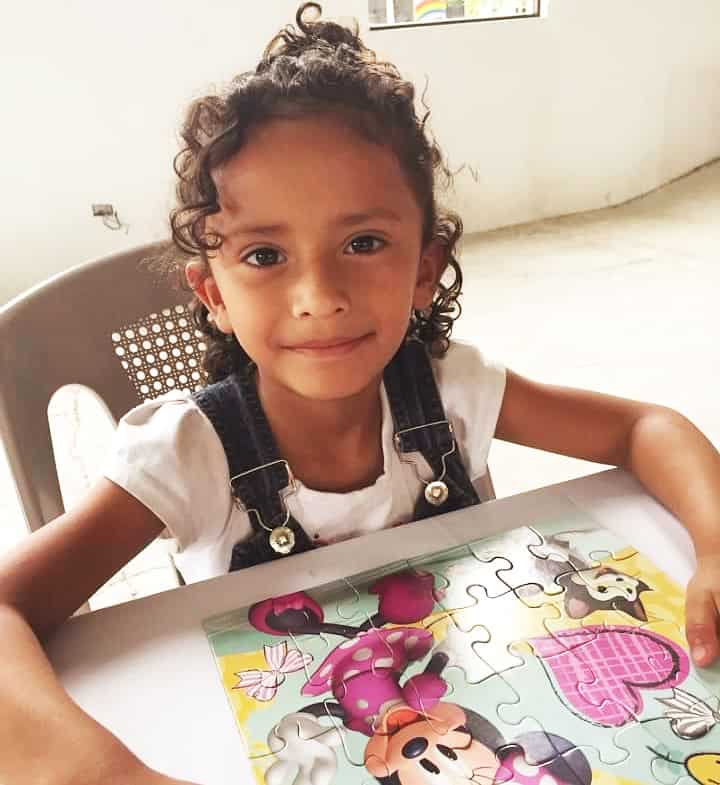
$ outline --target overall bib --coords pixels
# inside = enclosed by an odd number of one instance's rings
[[[316,547],[302,527],[287,511],[284,498],[294,482],[288,465],[279,454],[274,438],[261,405],[254,380],[254,365],[250,364],[240,371],[194,394],[195,402],[213,424],[225,450],[231,478],[231,491],[237,503],[248,512],[253,534],[234,545],[229,570],[233,571],[283,557],[289,552],[300,553]],[[480,500],[468,476],[456,447],[452,428],[446,418],[425,344],[410,338],[400,348],[385,370],[383,378],[393,419],[395,447],[400,454],[418,452],[426,460],[438,482],[430,483],[418,499],[414,508],[413,521],[478,504]],[[278,545],[278,533],[283,533],[282,541],[290,539],[291,551],[279,552],[271,543],[272,537]]]

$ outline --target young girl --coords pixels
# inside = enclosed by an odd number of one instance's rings
[[[462,223],[435,202],[435,179],[446,172],[439,151],[416,114],[413,89],[390,64],[379,62],[351,30],[319,19],[319,6],[307,2],[297,14],[297,28],[288,28],[271,43],[255,71],[236,77],[226,93],[200,99],[191,106],[182,132],[185,145],[176,162],[178,205],[171,217],[173,239],[193,291],[196,323],[206,336],[208,388],[198,396],[179,394],[139,406],[123,419],[106,473],[83,503],[33,535],[5,560],[0,571],[0,782],[5,783],[166,783],[170,780],[146,768],[122,744],[78,709],[59,686],[38,642],[52,632],[104,582],[167,527],[180,543],[179,566],[187,581],[195,581],[371,531],[478,503],[486,479],[488,450],[492,437],[628,469],[687,526],[696,546],[698,568],[688,588],[688,635],[697,664],[709,664],[718,654],[720,456],[683,416],[661,407],[532,382],[491,363],[473,347],[449,340],[463,280],[455,253]],[[32,703],[23,685],[33,683]]]

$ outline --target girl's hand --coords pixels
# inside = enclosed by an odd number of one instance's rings
[[[720,559],[717,555],[697,557],[697,570],[688,584],[686,599],[686,633],[692,657],[696,665],[703,667],[712,664],[720,654],[719,626],[720,610]]]

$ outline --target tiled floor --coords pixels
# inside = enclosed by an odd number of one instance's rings
[[[518,372],[542,381],[587,387],[673,406],[689,416],[720,446],[720,418],[715,385],[720,375],[720,353],[716,347],[720,333],[720,267],[716,262],[720,246],[720,163],[715,163],[642,199],[613,208],[465,237],[462,257],[465,276],[464,312],[454,335],[471,341]],[[72,394],[55,405],[53,417],[65,472],[65,491],[70,504],[91,479],[112,433],[90,402]],[[497,442],[490,455],[491,467],[498,495],[508,495],[596,470],[594,465]],[[98,607],[156,591],[176,583],[165,541],[158,541],[103,588],[92,604]],[[2,455],[0,469],[0,551],[25,534],[22,518]]]

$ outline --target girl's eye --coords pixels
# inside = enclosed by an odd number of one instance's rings
[[[270,248],[258,248],[243,257],[243,261],[252,266],[261,267],[266,267],[275,265],[279,263],[280,254],[277,250]]]
[[[348,247],[351,254],[368,254],[376,252],[382,249],[386,244],[386,242],[380,238],[370,235],[364,235],[355,238],[351,241]]]

